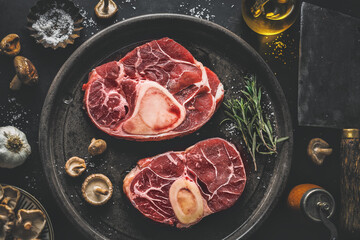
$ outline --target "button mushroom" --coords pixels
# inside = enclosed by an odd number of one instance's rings
[[[25,161],[31,153],[31,148],[24,133],[18,129],[12,126],[7,126],[5,127],[0,127],[0,167],[5,168],[13,168],[19,166],[25,162]]]
[[[15,76],[12,80],[10,84],[10,89],[13,90],[19,90],[22,84],[24,84],[30,86],[36,85],[38,82],[38,74],[36,69],[30,60],[24,57],[20,56],[16,56],[14,59],[14,64],[16,72]]]
[[[101,139],[97,139],[93,138],[88,148],[88,152],[93,156],[102,154],[107,148],[107,145],[105,141]]]
[[[20,39],[18,35],[16,34],[9,34],[1,40],[0,45],[0,53],[4,55],[13,56],[17,55],[20,51],[21,48],[20,43]]]
[[[110,18],[115,15],[115,14],[118,10],[118,8],[116,4],[113,0],[100,0],[98,4],[97,4],[94,9],[97,17],[102,19],[106,19]]]
[[[66,162],[65,166],[65,169],[68,175],[72,177],[76,177],[81,175],[85,170],[86,169],[86,165],[84,159],[77,157],[72,157]]]
[[[15,216],[15,215],[12,209],[6,205],[0,204],[0,240],[5,240],[7,236],[14,224]]]
[[[309,143],[307,150],[307,152],[313,162],[318,165],[322,165],[324,160],[326,156],[330,155],[332,153],[332,149],[327,142],[320,138],[313,138]]]
[[[2,204],[9,206],[11,209],[15,209],[15,208],[20,197],[20,191],[17,189],[10,186],[5,186],[4,188],[3,186],[4,195],[2,200],[1,203]]]
[[[203,216],[204,212],[203,199],[199,189],[197,185],[192,181],[182,178],[178,178],[171,186],[169,192],[169,197],[171,205],[175,214],[177,218],[182,224],[186,225],[194,223],[200,220]]]
[[[36,209],[34,210],[30,210],[20,209],[17,214],[17,219],[13,232],[14,237],[21,239],[34,239],[38,237],[43,229],[46,223],[46,218],[44,214],[41,210]]]
[[[86,178],[82,186],[82,194],[85,200],[92,205],[102,205],[109,201],[112,195],[113,191],[113,187],[111,182],[105,175],[101,174],[92,174]]]

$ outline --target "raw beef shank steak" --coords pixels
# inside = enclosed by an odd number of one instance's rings
[[[213,138],[207,140],[201,141],[182,152],[175,152],[171,151],[152,157],[140,160],[137,165],[124,179],[123,189],[133,205],[145,216],[155,221],[179,227],[188,227],[198,222],[205,216],[228,208],[233,205],[242,193],[244,189],[246,181],[246,175],[242,160],[239,153],[234,145],[220,138]]]
[[[199,62],[181,45],[169,38],[164,38],[149,42],[134,49],[118,61],[109,62],[95,68],[89,75],[88,83],[84,84],[83,90],[85,90],[84,104],[88,114],[94,124],[101,130],[114,137],[140,141],[150,141],[167,139],[191,133],[197,130],[209,120],[220,104],[224,95],[223,87],[215,73],[205,67]]]

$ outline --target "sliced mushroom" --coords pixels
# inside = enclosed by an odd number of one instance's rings
[[[118,8],[116,4],[113,0],[100,0],[98,4],[94,8],[96,16],[102,19],[106,19],[110,18],[115,15],[118,10]]]
[[[10,186],[5,186],[4,188],[3,186],[4,193],[3,200],[2,198],[1,204],[7,205],[8,206],[12,209],[16,209],[15,208],[20,197],[20,191],[17,189]]]
[[[20,209],[17,214],[17,219],[13,233],[14,237],[21,239],[34,239],[38,237],[43,229],[46,223],[46,218],[44,214],[41,210],[36,209],[34,210],[30,210]]]
[[[14,226],[15,216],[15,215],[12,209],[6,205],[0,204],[0,240],[5,240],[12,227]]]
[[[203,201],[202,196],[198,187],[194,182],[183,178],[178,178],[171,186],[169,192],[169,197],[171,205],[178,220],[185,225],[197,222],[203,217],[204,211]]]
[[[16,72],[15,76],[12,80],[10,84],[10,89],[15,90],[19,90],[22,84],[24,84],[30,86],[36,85],[38,82],[38,74],[36,69],[30,60],[24,57],[20,56],[16,56],[14,59],[14,64]]]
[[[93,156],[102,154],[107,148],[107,145],[105,141],[101,139],[97,139],[93,138],[88,148],[88,152]]]
[[[82,194],[85,200],[89,203],[93,205],[102,205],[109,201],[112,195],[113,191],[113,187],[111,182],[105,175],[101,174],[92,174],[86,178],[82,186]]]
[[[4,191],[2,186],[0,184],[0,201],[2,199],[4,195]]]
[[[21,48],[20,43],[20,39],[18,35],[16,34],[9,34],[1,40],[0,45],[0,53],[6,55],[10,56],[14,56],[18,54],[20,52]]]
[[[65,166],[65,169],[68,175],[72,177],[75,177],[79,176],[85,171],[86,167],[85,160],[81,158],[77,157],[72,157],[66,162]]]
[[[307,150],[307,152],[313,162],[318,165],[322,165],[324,160],[326,156],[330,155],[332,153],[332,149],[327,142],[320,138],[313,138],[309,143]]]

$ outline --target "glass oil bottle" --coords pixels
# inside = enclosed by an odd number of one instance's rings
[[[295,21],[298,15],[299,11],[300,5],[299,1],[295,0],[242,0],[242,14],[245,21],[248,26],[254,31],[260,34],[265,35],[274,35],[282,32],[289,28]]]

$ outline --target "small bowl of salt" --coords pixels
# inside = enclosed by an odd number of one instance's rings
[[[30,35],[35,38],[36,42],[42,44],[46,48],[51,48],[56,49],[60,47],[65,48],[69,44],[73,44],[76,38],[80,37],[80,32],[83,27],[82,25],[83,19],[78,9],[71,0],[56,0],[40,0],[31,8],[27,18],[28,20],[27,27],[31,33]]]

